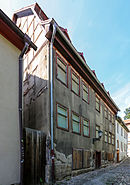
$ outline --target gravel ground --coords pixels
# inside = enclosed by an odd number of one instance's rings
[[[114,164],[105,168],[100,169],[83,174],[79,175],[75,177],[73,177],[69,180],[65,180],[55,183],[55,185],[130,185],[130,158],[127,158],[127,159],[119,164]]]

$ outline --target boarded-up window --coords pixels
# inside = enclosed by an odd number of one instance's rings
[[[96,95],[96,110],[100,112],[100,100]]]
[[[77,75],[72,71],[72,91],[78,95],[79,95],[79,76]]]
[[[84,136],[88,136],[89,138],[90,132],[89,125],[89,121],[85,119],[83,119],[83,134]]]
[[[85,168],[89,168],[90,166],[90,158],[91,154],[90,151],[84,150],[83,153],[83,167]]]
[[[82,160],[83,162],[82,155],[82,149],[73,149],[73,170],[76,169],[81,169],[82,167]]]
[[[105,141],[107,144],[108,140],[108,134],[106,130],[105,132]]]
[[[113,161],[114,157],[113,153],[108,153],[108,161]]]
[[[73,132],[78,133],[80,133],[80,116],[73,112],[72,113],[72,126]]]
[[[85,100],[88,104],[89,102],[89,89],[87,85],[83,82],[83,100]]]
[[[66,63],[63,61],[58,57],[57,58],[57,78],[66,85],[67,85],[67,63]]]
[[[67,129],[68,131],[68,109],[61,105],[57,104],[57,126],[60,128]]]

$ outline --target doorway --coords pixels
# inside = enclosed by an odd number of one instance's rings
[[[101,152],[97,152],[96,150],[95,164],[95,168],[97,169],[101,167]]]

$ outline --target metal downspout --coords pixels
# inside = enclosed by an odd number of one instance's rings
[[[52,183],[54,180],[54,150],[53,141],[54,143],[53,138],[53,47],[54,39],[56,32],[56,25],[54,22],[53,27],[53,31],[51,39],[50,48],[50,58],[51,68],[51,72],[50,81],[51,85],[50,89],[51,87],[50,92],[51,100],[50,104],[51,110],[51,154],[52,170]]]
[[[22,90],[23,82],[23,57],[24,55],[27,51],[29,47],[31,40],[26,34],[25,37],[25,44],[23,50],[22,50],[20,55],[19,56],[19,121],[20,137],[20,185],[23,185],[23,171],[24,155],[24,150],[23,135],[23,128],[22,123],[23,105],[22,107],[23,101],[22,103],[23,97],[22,99],[23,94]]]

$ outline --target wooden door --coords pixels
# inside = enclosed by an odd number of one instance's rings
[[[45,179],[45,172],[46,154],[46,136],[43,132],[35,130],[28,128],[27,127],[24,131],[24,168],[23,177],[24,185],[38,185],[44,183]]]
[[[117,162],[119,162],[119,150],[117,150]]]
[[[97,152],[96,150],[95,164],[95,167],[96,169],[101,167],[101,152]]]

